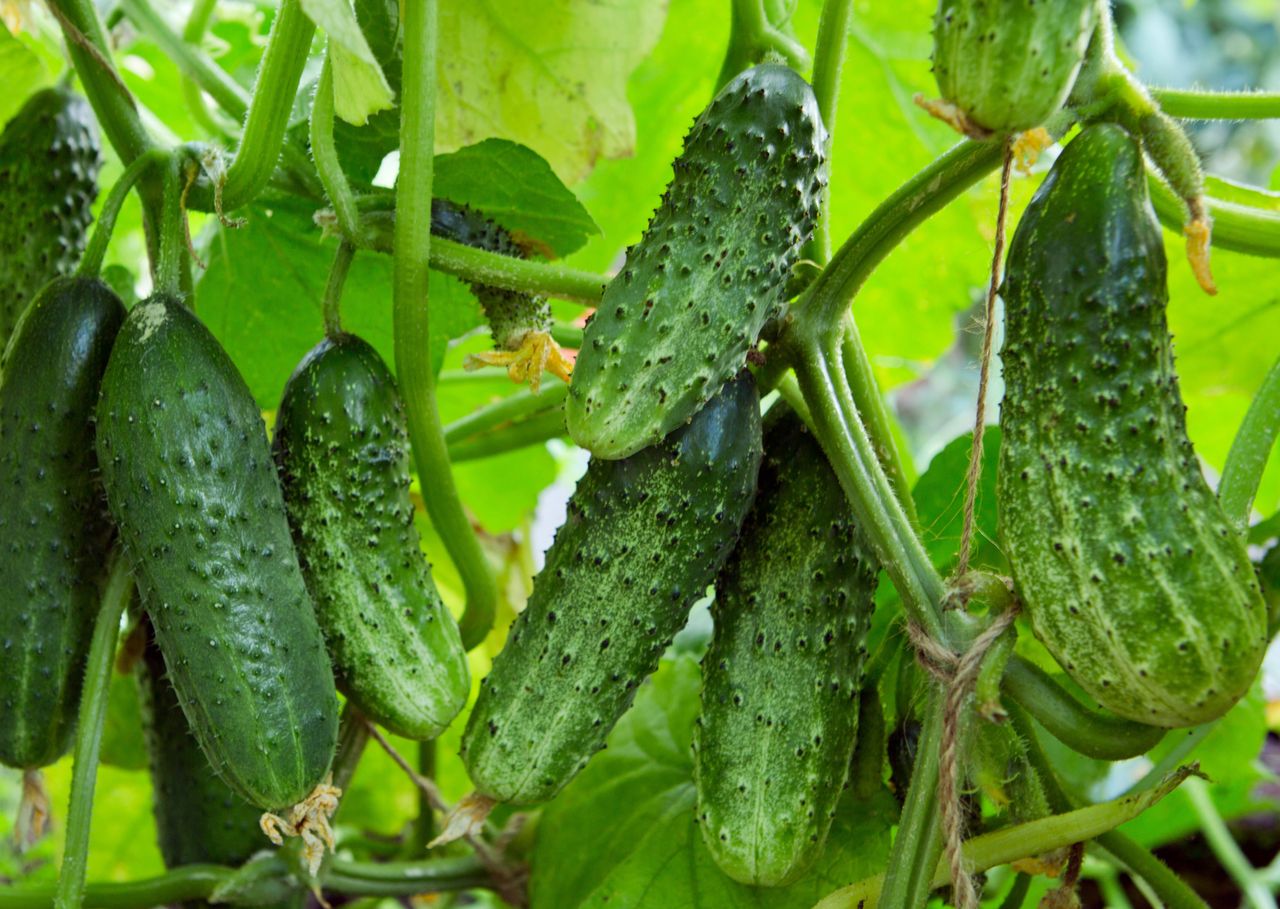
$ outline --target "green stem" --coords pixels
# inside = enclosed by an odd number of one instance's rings
[[[1212,241],[1214,248],[1273,258],[1280,257],[1280,214],[1206,196],[1204,201],[1213,223]],[[1154,208],[1161,222],[1172,231],[1181,232],[1186,216],[1185,204],[1170,187],[1153,174],[1147,180]]]
[[[182,44],[193,51],[200,45],[211,23],[217,0],[194,0],[182,33]],[[194,119],[212,134],[217,135],[225,132],[222,126],[216,121],[206,105],[200,85],[180,66],[184,73],[182,81],[183,96]]]
[[[941,690],[936,686],[930,686],[923,727],[918,742],[911,780],[879,894],[879,902],[869,904],[902,909],[917,909],[926,905],[932,888],[931,878],[942,852],[942,843],[937,792],[939,769],[939,749],[943,727]]]
[[[303,11],[298,0],[282,0],[270,33],[258,74],[240,142],[234,159],[227,170],[221,193],[221,204],[224,211],[233,210],[251,201],[267,183],[280,158],[289,118],[315,30],[313,22]]]
[[[405,844],[407,856],[411,858],[423,855],[427,852],[427,845],[435,836],[435,813],[429,797],[425,790],[419,788],[417,813]],[[418,742],[417,767],[418,773],[425,779],[435,780],[437,743],[433,740]]]
[[[568,385],[558,382],[546,386],[536,395],[526,389],[522,389],[498,401],[480,408],[465,416],[448,424],[444,429],[445,440],[452,444],[504,426],[526,417],[547,411],[559,409],[568,395]]]
[[[581,349],[584,334],[584,328],[562,322],[554,322],[551,329],[551,337],[561,346],[573,349]]]
[[[1040,668],[1014,654],[1007,664],[1002,682],[1002,690],[1031,715],[1054,737],[1077,752],[1097,760],[1114,761],[1127,759],[1146,753],[1163,739],[1166,730],[1137,723],[1086,707],[1064,690]]]
[[[500,430],[466,438],[450,444],[448,450],[451,461],[460,462],[494,456],[545,442],[551,439],[563,437],[567,433],[563,411],[558,409],[528,418]]]
[[[1280,93],[1262,92],[1223,92],[1147,87],[1150,93],[1164,112],[1172,117],[1184,119],[1228,119],[1232,120],[1249,119],[1269,119],[1280,118]]]
[[[846,380],[850,388],[853,400],[881,466],[887,474],[902,507],[913,525],[918,523],[915,504],[902,459],[901,453],[894,439],[888,407],[874,375],[874,371],[860,338],[854,317],[850,313],[846,318],[841,351],[846,373]]]
[[[323,314],[326,338],[335,339],[342,333],[341,318],[341,299],[350,267],[356,251],[356,247],[345,239],[339,242],[329,274],[324,294],[323,307]]]
[[[112,556],[113,562],[104,589],[87,659],[74,750],[70,806],[68,812],[63,856],[54,903],[57,909],[78,909],[84,901],[89,839],[99,753],[122,614],[133,590],[133,582],[126,566],[126,561],[118,551]]]
[[[338,743],[332,767],[333,785],[345,792],[349,787],[369,737],[368,726],[364,716],[349,700],[344,706],[340,719]]]
[[[1157,785],[1165,776],[1185,761],[1213,730],[1220,723],[1218,719],[1190,729],[1178,730],[1174,733],[1181,737],[1143,776],[1126,790],[1126,794],[1138,793]]]
[[[1246,532],[1255,496],[1280,430],[1280,359],[1277,359],[1255,395],[1235,437],[1227,457],[1218,490],[1219,500],[1228,518],[1240,533]]]
[[[1259,878],[1259,873],[1239,848],[1214,804],[1205,782],[1197,777],[1186,781],[1184,788],[1198,821],[1199,827],[1215,856],[1223,868],[1238,885],[1245,899],[1245,904],[1253,909],[1278,909],[1275,898]]]
[[[163,171],[163,197],[158,235],[158,253],[153,263],[153,277],[156,290],[164,293],[177,294],[181,291],[182,267],[187,250],[183,220],[185,216],[181,202],[183,157],[177,154],[169,155]]]
[[[167,153],[157,150],[151,150],[135,158],[125,169],[105,198],[91,238],[77,268],[77,275],[84,277],[96,277],[99,273],[112,236],[119,213],[130,192],[140,177],[148,168],[167,157]]]
[[[830,157],[836,124],[839,89],[848,40],[849,25],[852,17],[853,0],[824,0],[815,46],[812,86],[827,133],[827,152]],[[829,184],[823,186],[820,194],[818,219],[813,236],[805,246],[802,257],[824,265],[831,257],[829,221],[830,191]]]
[[[1031,883],[1031,875],[1024,873],[1018,873],[1015,877],[1013,885],[1001,903],[999,909],[1022,909]]]
[[[360,237],[360,215],[348,181],[342,168],[334,138],[334,96],[331,59],[326,53],[314,100],[310,128],[311,148],[321,183],[333,209],[343,235],[354,241]]]
[[[477,857],[471,856],[459,856],[404,862],[355,862],[333,859],[323,884],[326,889],[352,896],[410,896],[418,893],[455,891],[491,887],[494,881]]]
[[[465,588],[467,600],[460,626],[465,646],[474,647],[486,637],[492,625],[498,594],[495,580],[462,505],[452,472],[435,396],[435,376],[431,356],[428,292],[428,270],[432,249],[430,218],[433,172],[437,21],[436,0],[404,0],[401,6],[404,39],[401,109],[400,164],[396,193],[393,317],[395,357],[424,501],[433,524],[444,541]]]

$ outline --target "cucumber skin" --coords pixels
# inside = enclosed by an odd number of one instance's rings
[[[957,105],[976,124],[994,133],[1021,132],[1041,125],[1064,105],[1081,67],[1096,20],[1095,0],[1050,0],[1029,3],[1024,0],[941,0],[934,21],[933,71],[942,96]]]
[[[659,444],[621,461],[593,459],[569,502],[566,522],[559,530],[529,600],[482,685],[462,740],[461,754],[478,792],[502,802],[532,804],[551,799],[604,745],[605,739],[661,656],[730,551],[754,493],[761,454],[758,396],[749,373],[731,382],[687,426]]]
[[[178,698],[204,754],[221,777],[242,797],[263,809],[276,810],[295,804],[325,778],[336,744],[338,707],[331,668],[298,564],[260,412],[244,382],[212,334],[176,299],[159,294],[133,307],[118,337],[103,381],[98,410],[97,452],[108,502]]]
[[[0,133],[0,352],[4,349],[22,314],[43,286],[55,277],[70,274],[83,251],[92,217],[91,208],[97,193],[97,177],[101,161],[98,136],[89,105],[83,98],[63,88],[48,88],[33,94]]]
[[[258,826],[261,810],[238,796],[214,771],[199,748],[166,675],[163,657],[151,640],[135,668],[153,786],[153,808],[160,851],[167,869],[197,862],[236,866],[270,844]]]
[[[694,125],[674,166],[675,175],[641,241],[629,251],[623,269],[610,283],[586,329],[566,407],[568,429],[575,442],[599,458],[622,458],[658,441],[691,418],[743,364],[766,322],[781,312],[787,280],[803,246],[814,230],[822,187],[826,184],[825,131],[812,89],[786,66],[767,64],[748,70],[729,82]]]
[[[1118,126],[1090,126],[1067,146],[1024,214],[1011,242],[1005,279],[1006,338],[1002,355],[1007,393],[1001,408],[1002,444],[997,486],[1001,537],[1034,631],[1066,671],[1105,708],[1128,719],[1168,728],[1200,724],[1223,714],[1252,685],[1266,645],[1266,613],[1247,553],[1205,481],[1187,433],[1166,318],[1166,263],[1162,237],[1149,201],[1138,143]]]
[[[53,763],[67,750],[76,718],[85,662],[97,612],[112,533],[96,472],[92,414],[113,341],[126,315],[123,303],[102,281],[77,278],[59,278],[47,285],[24,315],[0,365],[0,505],[0,539],[6,540],[0,568],[0,648],[5,682],[0,687],[0,764],[32,770]]]
[[[824,453],[793,412],[767,427],[757,496],[743,526],[741,539],[717,581],[712,644],[703,660],[702,708],[693,735],[699,823],[704,841],[720,869],[739,883],[777,887],[797,879],[820,854],[848,776],[857,735],[859,695],[879,565],[857,528],[850,508]]]
[[[409,441],[402,400],[390,371],[372,347],[352,335],[322,341],[302,361],[287,384],[276,419],[274,450],[300,565],[335,667],[338,685],[363,713],[398,735],[419,740],[434,739],[462,709],[470,692],[469,669],[456,622],[440,599],[419,540],[410,493]]]

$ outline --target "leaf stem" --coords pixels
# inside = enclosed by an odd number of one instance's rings
[[[428,264],[432,253],[430,218],[433,173],[437,22],[437,0],[404,0],[401,6],[404,39],[400,139],[400,167],[396,190],[395,248],[393,278],[393,317],[395,358],[408,418],[409,431],[426,508],[462,579],[467,599],[460,627],[464,644],[472,648],[484,639],[492,625],[498,594],[495,580],[462,505],[453,476],[435,396],[436,379],[430,353]]]
[[[829,160],[836,124],[839,89],[848,40],[849,25],[852,17],[853,0],[824,0],[815,44],[812,86],[827,133],[826,145]],[[813,237],[805,246],[802,257],[825,265],[831,254],[829,221],[830,191],[829,184],[823,186],[820,194],[818,218]]]
[[[314,98],[310,128],[311,147],[318,174],[343,235],[354,242],[360,237],[360,215],[348,181],[342,167],[334,139],[334,90],[330,55],[326,53]]]
[[[1253,502],[1280,430],[1280,357],[1271,368],[1254,397],[1229,450],[1218,490],[1219,500],[1228,518],[1239,533],[1247,532]]]
[[[83,277],[96,277],[99,273],[109,245],[120,210],[128,195],[143,173],[153,165],[166,159],[168,154],[155,148],[138,156],[125,169],[105,198],[91,238],[80,261],[76,274]]]
[[[133,590],[133,582],[121,553],[116,550],[105,584],[87,658],[74,750],[70,806],[68,812],[63,856],[54,903],[56,909],[78,909],[84,901],[89,839],[99,754],[121,617]]]
[[[1172,117],[1183,119],[1227,119],[1231,120],[1280,118],[1280,93],[1268,92],[1229,92],[1147,87],[1150,93],[1164,112]]]
[[[323,300],[323,315],[326,338],[335,339],[342,333],[341,320],[341,298],[351,264],[356,251],[355,246],[345,239],[339,242],[329,273]]]

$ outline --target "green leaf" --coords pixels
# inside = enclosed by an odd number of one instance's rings
[[[518,0],[492,0],[483,4],[455,1],[441,4],[439,19],[441,53],[436,142],[440,151],[452,150],[492,136],[512,139],[539,151],[562,179],[571,184],[588,174],[598,159],[630,155],[636,142],[636,127],[626,96],[627,77],[652,48],[662,29],[666,5],[648,0],[616,0],[607,4],[589,0],[549,0],[537,4]]]
[[[563,257],[579,249],[591,235],[601,233],[599,228],[576,197],[559,179],[545,160],[528,147],[504,139],[488,139],[436,158],[433,192],[437,196],[474,207],[521,238],[532,239],[549,258]]]
[[[0,98],[0,125],[6,123],[19,109],[31,93],[50,83],[51,76],[38,57],[5,27],[0,26],[0,82],[5,88]]]
[[[955,561],[962,534],[966,476],[972,443],[972,433],[965,433],[952,441],[934,457],[914,487],[913,493],[926,548],[935,566],[945,573]],[[1007,573],[1007,563],[1000,551],[997,541],[996,477],[1001,433],[997,426],[987,426],[984,435],[982,470],[975,502],[975,520],[971,563],[976,567],[991,567],[1003,573]]]
[[[337,241],[322,239],[312,220],[313,208],[296,200],[254,204],[244,211],[249,222],[241,228],[215,228],[202,240],[208,269],[196,287],[197,311],[228,351],[264,410],[275,410],[285,382],[299,361],[323,336],[322,304],[324,289]],[[391,257],[363,252],[356,257],[347,281],[342,304],[343,326],[372,344],[389,363],[393,363],[391,319]],[[449,339],[462,334],[481,323],[479,305],[458,281],[433,271],[430,284],[431,346],[433,361],[439,368]]]
[[[328,35],[330,57],[333,69],[335,112],[343,120],[356,125],[363,125],[372,114],[391,107],[394,100],[393,92],[359,25],[355,14],[348,0],[300,0],[303,11]]]
[[[112,673],[107,712],[102,735],[100,759],[102,763],[128,770],[142,770],[148,767],[148,755],[142,731],[142,720],[136,682],[131,675]]]
[[[666,909],[675,905],[689,909],[808,909],[824,893],[880,870],[887,856],[890,830],[897,810],[886,791],[869,803],[843,803],[817,867],[793,886],[774,889],[756,889],[734,882],[719,871],[704,844],[694,816],[695,791],[692,777],[691,734],[699,706],[700,675],[697,662],[686,655],[664,662],[656,675],[642,687],[633,708],[619,723],[602,751],[546,810],[539,826],[531,883],[532,909],[568,909],[607,906],[611,909]]]

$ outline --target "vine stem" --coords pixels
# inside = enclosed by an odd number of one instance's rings
[[[1249,861],[1235,841],[1214,804],[1204,780],[1188,779],[1184,787],[1201,831],[1218,861],[1240,888],[1246,905],[1253,909],[1277,909],[1277,902],[1267,886],[1260,878],[1260,873]]]
[[[430,218],[433,172],[437,21],[437,0],[404,0],[401,7],[404,37],[400,142],[400,168],[396,186],[395,250],[393,276],[393,323],[395,359],[407,413],[409,430],[425,506],[462,579],[467,599],[460,627],[465,646],[474,647],[486,637],[492,625],[499,592],[484,553],[464,511],[452,473],[435,396],[435,375],[430,353],[429,293],[428,268],[432,247]]]
[[[1269,119],[1280,118],[1280,93],[1256,92],[1226,92],[1147,87],[1150,93],[1164,112],[1172,117],[1184,119]]]
[[[1218,490],[1218,497],[1225,513],[1238,532],[1243,533],[1247,530],[1254,499],[1280,430],[1280,357],[1271,368],[1253,399],[1237,433],[1227,456]]]
[[[95,624],[86,665],[74,750],[70,805],[68,812],[63,856],[54,903],[56,909],[78,909],[84,901],[88,851],[99,753],[122,614],[133,590],[133,582],[121,553],[117,550],[113,556]]]
[[[159,291],[171,294],[180,293],[184,259],[187,252],[187,237],[184,225],[185,213],[182,207],[182,182],[181,172],[183,160],[181,154],[168,155],[164,166],[162,206],[158,234],[158,253],[153,262],[153,274],[155,287]]]
[[[339,242],[329,273],[324,294],[323,305],[324,328],[326,337],[333,339],[342,334],[341,317],[341,300],[348,273],[356,251],[355,246],[345,239]]]
[[[836,124],[839,88],[846,52],[849,27],[852,16],[853,0],[824,0],[815,45],[812,85],[826,131],[826,146],[829,161]],[[825,264],[831,256],[829,223],[830,191],[829,182],[821,188],[818,217],[813,237],[805,245],[802,258]]]
[[[183,46],[195,54],[210,25],[218,0],[193,0],[181,37]],[[182,87],[185,100],[194,120],[215,136],[226,131],[216,120],[206,105],[201,87],[186,71],[185,67],[180,67],[183,71]]]
[[[119,213],[131,190],[145,171],[167,157],[167,153],[155,148],[138,156],[125,169],[105,198],[91,238],[76,270],[77,275],[83,277],[96,277],[100,272],[114,229]]]
[[[318,174],[343,235],[354,243],[360,235],[360,215],[349,183],[343,171],[334,139],[334,90],[330,55],[326,53],[316,90],[310,124],[311,147]]]
[[[454,443],[513,423],[526,417],[559,410],[568,395],[568,386],[558,380],[553,384],[550,380],[537,396],[527,389],[521,389],[493,403],[484,406],[444,426],[444,436],[447,442]]]

